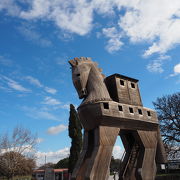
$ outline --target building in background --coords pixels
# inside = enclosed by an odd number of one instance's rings
[[[34,180],[68,180],[68,169],[59,169],[48,168],[44,169],[40,169],[34,170],[33,175]]]

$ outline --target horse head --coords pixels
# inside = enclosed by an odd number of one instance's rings
[[[70,64],[72,68],[72,77],[73,83],[78,93],[80,99],[85,98],[88,94],[86,86],[87,84],[88,78],[92,63],[93,63],[90,58],[86,58],[82,57],[80,58],[74,58],[74,59],[69,61]]]
[[[70,64],[72,68],[72,77],[73,83],[78,93],[80,99],[84,98],[84,99],[81,105],[84,104],[91,103],[104,100],[111,100],[109,93],[106,86],[104,82],[104,75],[100,72],[103,71],[99,68],[98,67],[97,63],[92,61],[91,58],[88,58],[82,57],[80,58],[73,58],[75,59],[69,61]]]

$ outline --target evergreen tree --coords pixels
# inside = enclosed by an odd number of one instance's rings
[[[70,105],[70,109],[69,126],[68,128],[69,132],[69,136],[72,140],[71,143],[70,154],[68,167],[69,169],[69,173],[72,173],[74,168],[77,161],[82,148],[82,131],[81,133],[82,127],[79,118],[74,106],[71,103]]]
[[[69,161],[69,157],[67,157],[65,158],[60,160],[54,167],[55,169],[62,168],[68,168]]]

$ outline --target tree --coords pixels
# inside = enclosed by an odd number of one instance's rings
[[[158,99],[154,102],[153,103],[158,115],[158,117],[160,124],[160,128],[163,140],[164,143],[167,150],[168,154],[170,158],[175,158],[175,157],[180,150],[180,94],[179,92],[171,95],[167,95],[160,98],[156,98]]]
[[[67,157],[63,159],[58,162],[55,166],[55,168],[68,168],[69,161],[69,157]]]
[[[49,162],[45,164],[44,164],[37,169],[41,169],[52,168],[56,168],[55,167],[56,164]]]
[[[0,140],[0,174],[7,177],[9,179],[13,179],[14,176],[17,175],[31,174],[32,170],[35,166],[35,162],[34,157],[35,159],[34,152],[35,154],[34,148],[37,141],[37,140],[36,136],[32,135],[30,131],[26,129],[19,127],[15,127],[11,136],[7,135],[9,134],[1,135]]]
[[[82,131],[81,133],[82,127],[79,118],[74,106],[71,103],[70,105],[70,109],[69,126],[68,128],[69,132],[69,136],[72,140],[71,143],[70,154],[68,167],[69,169],[69,173],[72,173],[75,165],[77,161],[82,148]]]
[[[8,178],[6,179],[13,179],[14,176],[19,175],[28,175],[32,174],[33,168],[35,168],[35,160],[30,158],[28,158],[17,152],[9,151],[11,152],[5,152],[4,154],[0,155],[0,171],[1,176],[4,176]]]

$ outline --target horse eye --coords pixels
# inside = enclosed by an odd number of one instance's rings
[[[81,75],[79,74],[75,75],[79,77]]]

